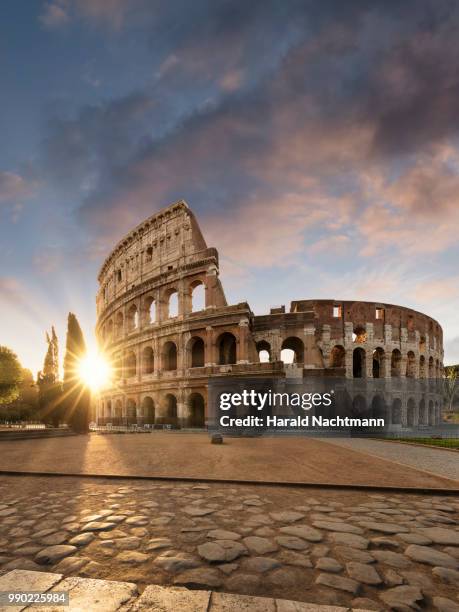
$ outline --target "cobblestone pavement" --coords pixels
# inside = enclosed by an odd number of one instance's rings
[[[459,568],[459,497],[418,495],[240,485],[178,483],[126,480],[2,476],[0,480],[0,573],[14,569],[43,570],[74,576],[129,581],[139,585],[162,584],[371,609],[415,609],[418,603],[425,609],[458,610]]]
[[[387,442],[380,440],[357,438],[348,439],[344,438],[330,438],[321,440],[341,447],[364,452],[382,459],[386,459],[419,469],[428,471],[437,475],[455,480],[459,480],[459,452],[424,446],[418,446],[401,443]]]

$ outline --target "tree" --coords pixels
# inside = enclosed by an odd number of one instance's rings
[[[46,339],[48,346],[44,361],[43,369],[37,374],[37,384],[39,388],[39,402],[40,416],[43,421],[58,427],[62,417],[62,407],[60,402],[62,391],[62,386],[59,379],[58,346],[58,339],[53,325],[51,332],[51,339],[48,333],[46,333]]]
[[[444,390],[444,397],[446,404],[447,410],[452,411],[454,402],[457,392],[459,388],[459,365],[445,367]]]
[[[77,319],[73,313],[69,313],[68,318],[66,345],[66,351],[64,359],[63,402],[66,420],[73,430],[80,433],[86,433],[89,427],[90,392],[81,380],[79,372],[79,368],[80,362],[86,354],[86,347],[82,331]]]
[[[17,399],[19,392],[19,387],[22,381],[22,369],[16,354],[11,350],[4,346],[0,346],[0,405],[8,404]]]

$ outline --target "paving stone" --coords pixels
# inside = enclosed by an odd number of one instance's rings
[[[128,525],[137,526],[142,526],[146,525],[150,522],[149,521],[148,517],[141,515],[135,515],[137,516],[132,516],[126,519],[125,523]]]
[[[118,549],[123,550],[134,550],[140,547],[141,539],[135,536],[129,536],[129,537],[117,539],[115,542]]]
[[[115,523],[100,521],[94,521],[86,524],[82,527],[81,531],[85,532],[88,531],[106,531],[111,529],[115,527]]]
[[[356,526],[345,523],[330,521],[313,521],[313,526],[320,529],[324,529],[329,531],[333,531],[345,533],[362,534],[363,530]]]
[[[172,547],[172,541],[168,538],[152,538],[147,544],[147,551],[151,551],[160,549],[164,548],[168,548]]]
[[[99,532],[98,535],[99,539],[104,540],[112,540],[114,539],[127,537],[128,535],[127,533],[121,530],[117,529],[114,529],[109,532]]]
[[[222,571],[224,574],[229,575],[233,572],[238,569],[239,565],[236,563],[223,563],[225,564],[218,565],[218,569]]]
[[[238,540],[242,538],[241,534],[231,531],[220,529],[216,529],[208,532],[207,537],[220,540]]]
[[[443,550],[443,552],[445,552],[450,555],[458,559],[459,559],[459,547],[455,547],[451,546],[449,547],[445,547]]]
[[[385,584],[386,584],[391,587],[396,586],[403,584],[404,580],[399,574],[392,569],[389,568],[382,571],[382,573],[384,580]]]
[[[312,563],[308,556],[289,550],[284,550],[278,555],[279,559],[283,564],[306,568],[312,568]]]
[[[37,564],[33,561],[29,559],[20,557],[22,558],[17,558],[9,561],[9,562],[2,566],[2,571],[9,570],[7,571],[19,569],[21,570],[38,571],[43,571],[43,567]]]
[[[298,583],[299,576],[298,575],[298,568],[279,568],[281,569],[276,569],[263,578],[265,580],[270,584],[276,587],[287,588],[294,588]],[[303,577],[302,573],[301,571],[301,577]]]
[[[368,548],[369,540],[359,535],[348,533],[336,532],[338,533],[331,533],[329,536],[329,540],[335,544],[339,545],[343,545],[364,550]]]
[[[292,523],[302,519],[306,516],[302,513],[291,511],[283,511],[281,512],[270,512],[269,515],[272,519],[278,522],[288,523]]]
[[[321,532],[314,528],[304,525],[299,525],[293,526],[281,527],[279,530],[281,533],[298,537],[306,540],[312,542],[319,542],[323,540]]]
[[[173,519],[172,517],[166,516],[162,516],[154,518],[149,522],[153,526],[159,526],[168,525]],[[135,523],[138,524],[148,524],[146,523]],[[131,524],[127,522],[130,520],[128,519],[127,519],[126,523]]]
[[[221,586],[223,582],[221,575],[217,569],[206,567],[199,567],[201,568],[190,569],[183,572],[174,578],[174,584],[182,586],[186,586],[189,588],[203,588],[201,587],[217,588]]]
[[[273,529],[269,527],[261,527],[255,530],[254,535],[256,535],[262,537],[271,537],[275,536],[277,532]],[[240,530],[241,531],[246,535],[252,531],[252,529],[244,530],[241,527]]]
[[[93,612],[115,612],[125,603],[138,593],[136,585],[128,582],[118,582],[87,578],[73,577],[65,579],[51,590],[56,591],[69,591],[72,604],[71,608],[75,610],[87,610]]]
[[[65,532],[55,532],[55,533],[40,539],[40,543],[49,546],[55,545],[62,544],[68,540],[69,534]]]
[[[359,597],[352,600],[351,605],[354,610],[360,610],[362,611],[371,610],[379,612],[383,610],[382,606],[373,600],[365,597]]]
[[[286,548],[296,550],[306,550],[309,546],[303,539],[293,536],[279,536],[275,538],[277,543]]]
[[[333,558],[329,557],[321,557],[317,559],[315,564],[315,568],[324,571],[334,573],[338,573],[344,568],[341,564]]]
[[[383,537],[378,537],[370,539],[371,546],[372,545],[379,548],[380,547],[400,548],[400,543],[395,540],[391,538]]]
[[[364,522],[360,522],[361,526],[371,530],[389,534],[405,533],[409,532],[408,527],[398,524],[389,523],[375,522],[366,521]]]
[[[243,539],[243,542],[250,552],[261,555],[267,553],[274,552],[278,549],[278,545],[270,540],[256,536],[248,536]]]
[[[419,570],[419,568],[416,568],[412,570],[399,570],[399,572],[402,576],[404,578],[404,582],[412,586],[416,586],[421,588],[421,590],[427,589],[425,590],[433,589],[433,582],[428,575]]]
[[[201,516],[205,516],[215,512],[214,508],[192,506],[188,506],[183,509],[185,513],[191,516],[197,517]]]
[[[15,569],[1,576],[0,577],[0,591],[12,591],[16,592],[25,591],[36,591],[43,592],[49,589],[59,582],[62,578],[62,574],[45,572],[33,572],[19,569]]]
[[[77,547],[70,545],[57,545],[55,546],[47,547],[38,552],[35,557],[35,561],[39,564],[50,564],[54,563],[67,556],[68,556],[77,551]]]
[[[423,598],[421,590],[417,587],[406,585],[401,585],[378,593],[379,597],[390,607],[395,610],[418,609],[417,602],[422,602]]]
[[[349,576],[358,582],[370,585],[378,585],[383,582],[380,576],[373,566],[368,564],[364,564],[359,562],[351,561],[346,564],[346,569]]]
[[[254,598],[246,595],[214,592],[212,596],[211,612],[232,612],[236,611],[247,612],[276,612],[276,603],[273,598],[259,597]],[[250,583],[256,589],[260,579],[256,576],[247,576],[248,580],[243,577],[236,577],[232,577],[233,583],[231,588],[237,590],[250,589]],[[281,608],[277,608],[277,612],[281,612]],[[294,612],[292,609],[288,612]]]
[[[281,567],[281,563],[277,559],[269,557],[251,557],[244,562],[244,569],[250,572],[257,572],[262,573]]]
[[[198,554],[203,558],[211,562],[223,561],[230,562],[242,555],[247,554],[247,550],[245,546],[239,542],[231,540],[219,540],[212,542],[207,542],[197,547]],[[269,549],[264,552],[271,552]]]
[[[429,538],[419,533],[408,533],[404,534],[400,534],[399,536],[403,541],[411,544],[426,545],[432,544],[432,540]]]
[[[410,560],[408,559],[402,554],[391,551],[382,550],[378,550],[371,553],[378,562],[386,564],[393,567],[400,568],[405,568],[410,566],[411,564]]]
[[[94,534],[90,532],[86,532],[73,537],[69,542],[70,545],[79,546],[83,546],[87,544],[88,544],[95,539],[95,535]]]
[[[359,589],[359,583],[352,579],[339,576],[334,574],[322,573],[316,578],[315,583],[317,584],[348,592],[354,595],[358,593]]]
[[[446,553],[438,551],[435,549],[428,547],[416,545],[409,545],[405,551],[405,555],[415,561],[435,566],[445,567],[453,569],[457,569],[459,566],[459,561]]]
[[[136,551],[127,550],[120,553],[115,557],[119,562],[133,564],[144,563],[150,559],[149,555]]]
[[[459,603],[457,603],[448,598],[438,596],[433,598],[433,603],[436,609],[440,612],[459,612]]]
[[[369,552],[354,548],[341,546],[335,546],[334,552],[345,559],[351,561],[357,561],[363,563],[375,563],[375,558]]]
[[[171,573],[175,573],[198,567],[200,563],[195,557],[187,553],[179,552],[174,551],[169,554],[166,552],[159,556],[154,560],[154,564]]]
[[[58,573],[67,574],[72,574],[76,573],[85,565],[91,560],[86,557],[81,557],[71,556],[63,559],[52,569]]]
[[[247,499],[242,502],[244,505],[249,506],[259,507],[264,505],[264,501],[263,503],[260,499],[253,498],[255,499]]]
[[[418,531],[422,534],[428,538],[435,544],[440,544],[452,546],[459,546],[459,531],[455,531],[451,529],[447,529],[439,527],[432,527],[428,528],[420,528]]]
[[[317,544],[312,547],[311,552],[311,556],[318,557],[320,557],[327,556],[330,550],[330,547],[324,544]]]
[[[259,575],[246,573],[242,574],[236,573],[227,578],[225,582],[225,588],[230,591],[235,591],[244,594],[256,594],[260,586],[261,580]],[[212,597],[213,601],[213,608],[215,605],[214,595],[220,594],[214,593]],[[229,608],[228,611],[229,612],[233,609]],[[240,608],[233,608],[237,610]]]
[[[459,571],[443,567],[434,567],[432,570],[432,574],[438,578],[443,582],[447,584],[453,585],[459,589]]]

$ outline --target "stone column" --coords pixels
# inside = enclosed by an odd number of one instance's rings
[[[218,268],[214,265],[212,265],[207,268],[206,272],[205,283],[205,308],[216,308],[216,291],[218,283]]]
[[[248,356],[248,333],[249,319],[241,319],[238,324],[239,328],[239,342],[237,348],[238,349],[237,360],[236,362],[239,364],[244,364],[249,363]]]
[[[216,365],[216,352],[214,344],[215,338],[214,339],[215,333],[212,327],[208,326],[206,329],[205,354],[205,366],[211,366]]]

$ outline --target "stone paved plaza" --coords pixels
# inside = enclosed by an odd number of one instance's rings
[[[240,594],[246,594],[366,609],[436,609],[447,612],[459,609],[459,498],[455,496],[420,495],[254,485],[207,484],[86,478],[1,476],[0,481],[0,561],[2,574],[16,568],[60,573],[64,575],[134,582],[141,589],[148,584],[170,585]]]

